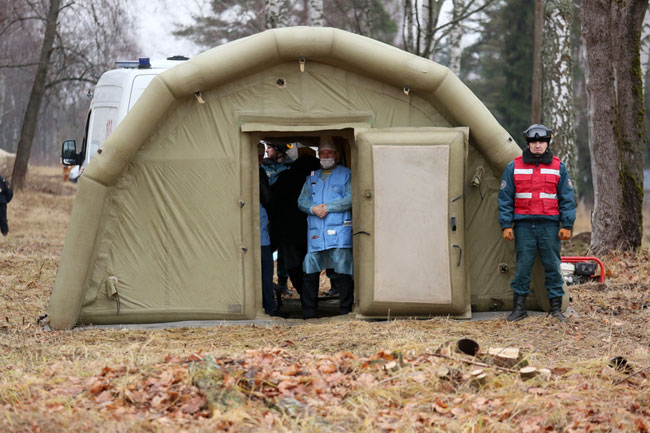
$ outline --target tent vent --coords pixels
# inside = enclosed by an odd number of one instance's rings
[[[410,92],[410,90],[411,90],[409,86],[404,86],[403,89],[404,94],[408,96]]]
[[[195,93],[194,92],[196,98],[200,105],[201,104],[205,104],[205,100],[202,97],[201,91],[196,90]]]
[[[303,72],[304,72],[305,64],[305,57],[303,56],[302,55],[299,59],[300,71]]]
[[[117,315],[119,315],[120,311],[120,299],[117,287],[118,282],[118,278],[114,276],[109,276],[106,281],[106,293],[109,298],[115,299],[116,303]]]
[[[276,82],[277,87],[280,88],[286,88],[286,80],[283,78],[278,78]]]

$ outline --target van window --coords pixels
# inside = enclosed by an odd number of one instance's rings
[[[134,78],[130,96],[129,100],[128,111],[130,111],[144,91],[145,89],[153,79],[156,75],[139,75]]]
[[[114,107],[95,107],[91,114],[90,123],[90,133],[87,140],[87,150],[88,160],[93,157],[99,147],[108,137],[116,126],[117,122],[118,109]]]

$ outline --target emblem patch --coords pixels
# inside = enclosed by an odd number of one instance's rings
[[[500,185],[500,189],[503,190],[505,188],[507,184],[505,180],[502,180]]]
[[[569,187],[569,188],[573,189],[573,187],[572,182],[570,178],[567,179],[567,183]]]

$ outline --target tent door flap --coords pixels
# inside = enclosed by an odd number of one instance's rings
[[[357,313],[368,316],[445,314],[468,315],[470,301],[469,284],[463,255],[464,237],[463,190],[468,140],[468,128],[390,128],[358,131],[356,135],[356,163],[353,169],[357,179],[355,186],[355,233],[365,233],[370,235],[354,237],[355,267],[358,289]]]

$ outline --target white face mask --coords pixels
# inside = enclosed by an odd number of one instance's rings
[[[320,159],[320,164],[323,169],[330,169],[334,166],[336,162],[334,158],[324,158]]]

